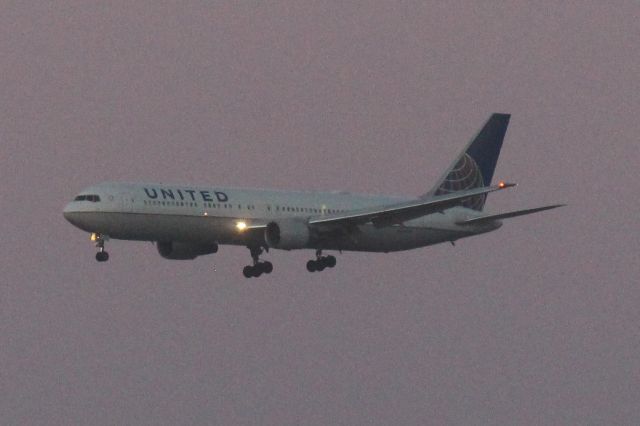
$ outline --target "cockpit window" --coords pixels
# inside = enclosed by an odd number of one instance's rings
[[[74,201],[83,201],[98,202],[100,201],[100,197],[98,195],[90,194],[88,195],[79,195],[76,197],[75,197]]]

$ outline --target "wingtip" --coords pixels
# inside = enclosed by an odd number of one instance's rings
[[[566,206],[568,204],[554,204],[552,205],[544,206],[539,208],[541,212],[542,211],[549,210],[558,208]]]
[[[517,186],[517,183],[501,181],[497,185],[499,189],[504,189],[513,187]]]

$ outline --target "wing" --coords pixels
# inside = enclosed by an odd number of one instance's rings
[[[504,213],[496,214],[474,218],[459,222],[456,223],[459,225],[464,225],[481,224],[498,220],[503,219],[526,215],[538,212],[552,209],[560,207],[565,206],[565,204],[557,204],[530,209],[514,211]]]
[[[478,188],[432,197],[426,200],[420,199],[407,202],[350,212],[342,214],[312,218],[308,222],[310,226],[352,226],[371,222],[377,227],[383,227],[397,224],[429,214],[443,211],[458,204],[464,199],[516,186],[515,184],[502,182],[498,185]]]

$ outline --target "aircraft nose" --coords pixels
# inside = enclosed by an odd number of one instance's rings
[[[63,215],[66,220],[73,224],[74,224],[74,222],[75,210],[71,203],[69,203],[64,207],[63,211]]]
[[[96,225],[91,216],[92,211],[90,206],[82,205],[82,203],[71,202],[65,206],[62,213],[64,218],[75,227],[92,233],[95,229]]]

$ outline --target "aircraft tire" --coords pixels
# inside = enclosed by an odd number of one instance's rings
[[[306,265],[308,272],[315,272],[317,269],[317,262],[313,260],[309,260]]]
[[[100,251],[102,252],[97,252],[95,257],[98,262],[106,262],[109,258],[109,256],[107,252],[105,251]]]
[[[264,271],[262,265],[263,264],[258,264],[251,267],[252,271],[252,276],[256,278],[260,277]]]
[[[250,278],[254,276],[253,266],[248,265],[243,268],[243,274],[245,278]]]

